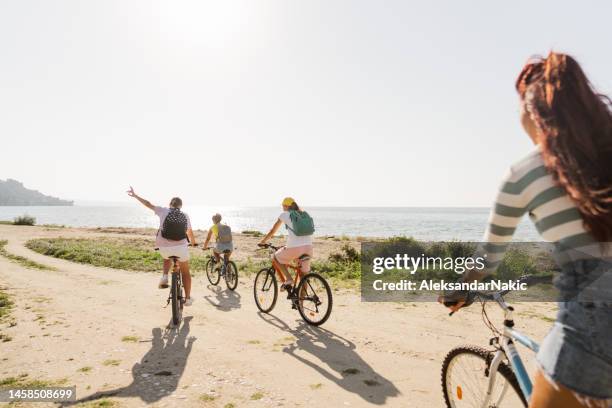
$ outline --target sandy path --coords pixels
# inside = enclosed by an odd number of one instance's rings
[[[68,231],[0,226],[0,239],[9,239],[8,251],[54,267],[56,271],[29,270],[0,257],[0,283],[14,297],[16,307],[13,313],[19,325],[1,329],[14,339],[0,345],[0,378],[26,373],[33,377],[49,379],[68,378],[67,384],[76,385],[79,399],[100,392],[112,394],[120,406],[135,407],[148,403],[154,406],[203,406],[199,396],[206,393],[217,397],[204,405],[222,407],[231,402],[237,407],[302,406],[342,407],[346,406],[443,407],[439,382],[441,361],[449,349],[462,343],[487,344],[489,336],[475,307],[450,318],[440,306],[433,304],[361,303],[358,293],[339,291],[334,293],[335,306],[330,320],[320,329],[307,328],[285,300],[280,298],[273,315],[259,315],[253,301],[251,278],[242,278],[236,293],[209,286],[202,275],[194,279],[194,306],[186,309],[184,322],[179,330],[166,330],[171,310],[164,308],[166,292],[156,289],[158,275],[91,267],[42,256],[25,248],[22,243],[35,236],[84,236],[92,233],[73,230]],[[518,304],[517,327],[539,340],[544,336],[550,324],[536,315],[554,316],[554,305],[540,304]],[[123,342],[123,336],[137,336],[138,342]],[[118,360],[118,365],[103,365],[106,360]],[[494,321],[500,322],[498,313],[492,313]],[[92,367],[88,372],[78,371],[84,367]]]

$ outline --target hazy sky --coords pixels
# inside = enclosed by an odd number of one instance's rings
[[[143,195],[159,202],[178,194],[191,204],[230,205],[276,205],[287,194],[306,205],[460,206],[489,205],[506,167],[530,149],[530,142],[521,130],[513,81],[528,56],[554,49],[574,54],[601,91],[612,92],[612,53],[609,45],[612,2],[528,1],[501,2],[483,1],[232,1],[48,1],[0,0],[0,179],[15,178],[48,194],[80,200],[127,201],[124,191],[130,183]]]

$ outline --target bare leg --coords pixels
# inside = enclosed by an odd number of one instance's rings
[[[292,278],[290,276],[285,265],[280,263],[276,258],[277,257],[273,257],[273,260],[272,260],[274,268],[277,272],[280,278],[283,283]]]
[[[185,290],[185,295],[186,299],[190,299],[191,287],[191,277],[189,267],[189,262],[181,262],[179,263],[182,279],[182,280]]]
[[[172,261],[169,259],[164,259],[163,262],[163,274],[168,274],[170,269],[172,265]]]
[[[551,383],[544,375],[541,371],[538,371],[535,377],[533,391],[529,406],[531,408],[557,408],[561,407],[566,408],[604,408],[608,407],[607,403],[601,400],[583,404],[578,400],[572,391],[561,385]]]

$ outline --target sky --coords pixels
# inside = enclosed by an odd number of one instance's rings
[[[520,126],[514,81],[527,57],[553,49],[575,55],[598,90],[612,94],[612,55],[609,48],[611,1],[528,1],[371,1],[307,0],[132,1],[0,0],[0,179],[13,178],[47,194],[82,201],[128,201],[125,191],[130,184],[144,197],[161,203],[176,195],[193,205],[277,206],[284,196],[291,195],[304,206],[489,206],[507,168],[533,148]]]

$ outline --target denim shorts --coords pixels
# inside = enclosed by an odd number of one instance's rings
[[[585,302],[573,300],[559,303],[559,310],[557,319],[549,333],[544,340],[537,355],[538,363],[546,375],[552,380],[582,396],[597,399],[612,399],[612,303],[608,301]]]
[[[214,251],[218,253],[222,253],[227,250],[228,251],[233,251],[233,244],[232,242],[226,243],[217,242],[215,245]]]

